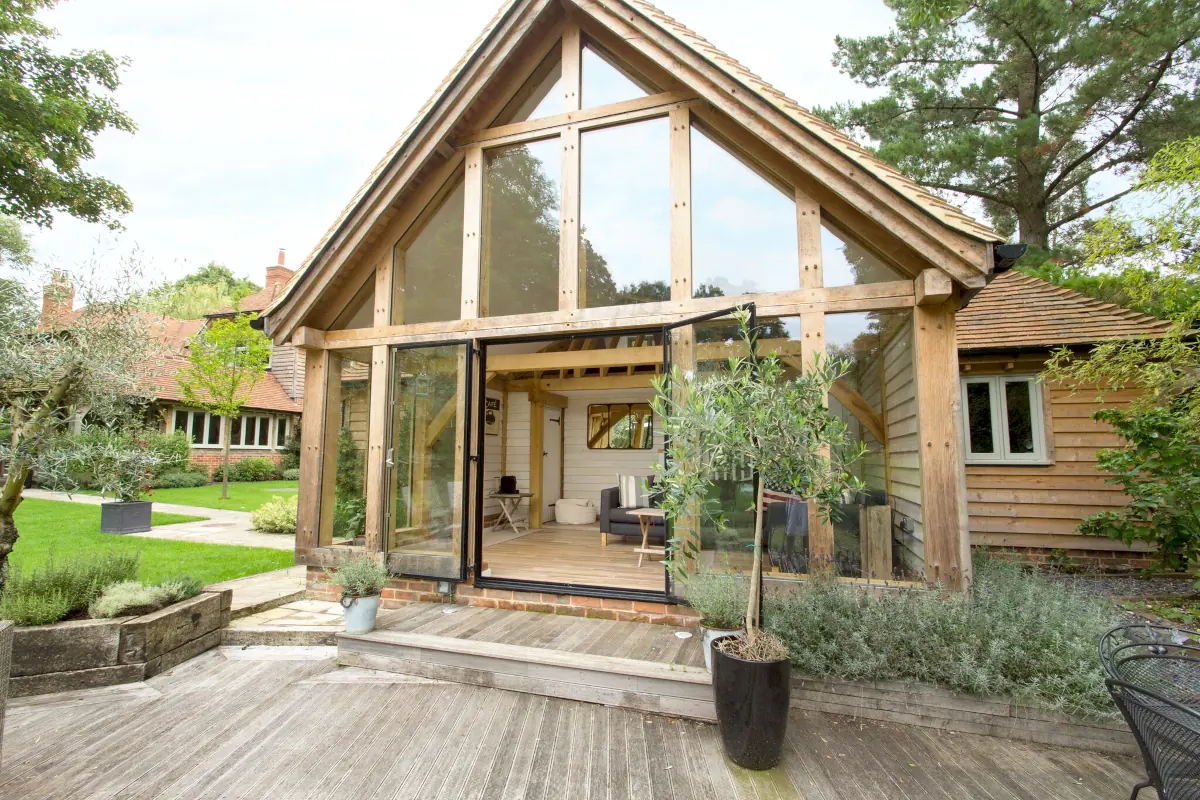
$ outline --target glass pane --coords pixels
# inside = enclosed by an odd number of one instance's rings
[[[971,453],[982,454],[991,454],[995,452],[990,391],[990,385],[986,382],[973,382],[967,384],[968,432]]]
[[[264,417],[259,419],[258,445],[262,446],[266,446],[269,444],[270,428],[269,418]]]
[[[910,310],[826,314],[827,354],[848,362],[849,370],[833,387],[827,400],[831,412],[846,422],[850,448],[865,447],[865,455],[854,464],[854,471],[865,485],[864,491],[839,507],[833,526],[835,566],[839,576],[880,580],[920,580],[924,567],[921,509],[921,490],[912,345],[912,316]]]
[[[663,118],[582,133],[581,142],[581,284],[578,291],[580,307],[597,307],[670,300],[670,241],[669,122]]]
[[[394,400],[389,441],[393,463],[389,476],[390,520],[387,539],[392,559],[403,573],[436,577],[459,577],[462,528],[463,469],[462,448],[465,435],[462,408],[465,392],[466,344],[394,350],[392,395]]]
[[[631,413],[633,429],[632,445],[633,449],[651,449],[653,445],[653,419],[651,407],[647,404],[634,404],[631,408]]]
[[[174,419],[173,430],[178,432],[179,431],[187,432],[188,428],[189,413],[176,410],[174,414]]]
[[[609,404],[609,423],[610,427],[609,442],[609,449],[631,449],[633,428],[631,424],[630,409],[629,404]]]
[[[375,281],[373,275],[364,281],[354,297],[342,311],[331,326],[329,330],[344,330],[368,328],[372,327],[374,323],[374,289]]]
[[[782,192],[694,127],[691,134],[693,225],[693,297],[708,297],[794,290],[800,288],[796,213],[794,199]]]
[[[366,510],[365,461],[369,438],[370,367],[369,351],[345,351],[336,357],[340,360],[340,384],[337,388],[340,397],[330,397],[329,401],[338,401],[342,410],[341,426],[338,433],[334,512],[332,519],[332,538],[335,543],[363,543]]]
[[[288,420],[284,418],[278,418],[276,424],[276,447],[283,447],[286,443],[287,438]]]
[[[1031,400],[1031,381],[1004,381],[1007,418],[1009,450],[1010,454],[1031,454],[1035,453]]]
[[[404,250],[398,243],[394,259],[392,324],[407,324],[460,319],[461,313],[464,200],[464,184],[460,175],[455,187]]]
[[[590,108],[610,104],[648,95],[632,78],[619,69],[605,57],[586,44],[582,51],[582,84],[581,107]]]
[[[223,424],[223,419],[215,415],[209,415],[207,418],[208,428],[207,443],[211,445],[216,445],[221,443],[221,431]],[[197,431],[203,430],[204,420],[205,415],[197,412],[199,419],[196,420],[195,425]],[[194,441],[196,435],[194,432]]]
[[[255,444],[257,435],[257,417],[246,417],[244,421],[244,445],[251,446]]]
[[[480,294],[482,317],[552,311],[558,309],[559,207],[561,176],[561,155],[557,138],[487,151],[485,162],[484,228]]]
[[[231,422],[230,433],[230,446],[240,446],[242,442],[241,434],[242,418],[239,416],[233,418]]]
[[[191,416],[192,420],[192,428],[191,439],[194,444],[204,444],[204,429],[206,415],[202,412],[192,412]],[[207,442],[212,445],[215,442]]]
[[[607,405],[590,405],[588,413],[588,449],[607,449],[609,445],[609,413]]]
[[[492,127],[551,116],[565,112],[564,95],[561,79],[561,45],[555,47],[550,55],[542,62],[493,123]]]
[[[717,465],[717,471],[709,476],[710,487],[694,517],[677,521],[674,536],[681,537],[689,535],[689,531],[698,530],[701,568],[724,571],[749,573],[751,565],[751,548],[754,536],[754,488],[752,471],[743,464],[731,462]],[[726,371],[729,357],[748,355],[744,342],[737,338],[737,323],[727,319],[717,319],[673,330],[670,348],[671,364],[684,371],[693,371],[700,381],[705,375]]]
[[[825,286],[840,286],[904,280],[904,276],[848,237],[841,236],[825,224],[822,224],[821,235],[823,281]]]

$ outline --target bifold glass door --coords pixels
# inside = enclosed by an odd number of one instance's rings
[[[465,579],[469,468],[466,445],[470,436],[470,395],[473,348],[469,341],[394,348],[392,352],[387,463],[387,508],[385,538],[391,572],[404,575],[457,580]]]
[[[745,465],[736,463],[720,463],[709,473],[710,489],[691,513],[674,524],[668,519],[668,538],[674,551],[671,558],[677,561],[681,552],[694,556],[689,565],[690,570],[704,569],[746,573],[750,571],[755,522],[753,471]],[[730,357],[752,358],[756,355],[741,336],[739,324],[734,314],[739,308],[731,308],[664,326],[664,370],[669,377],[675,368],[694,382],[728,370]],[[673,448],[670,438],[665,441],[664,458],[669,466],[683,447]],[[755,330],[757,323],[754,304],[742,307],[750,314],[750,330]],[[673,575],[667,570],[667,594],[677,596]],[[676,401],[682,401],[683,386],[670,386]],[[702,430],[682,434],[703,436]]]

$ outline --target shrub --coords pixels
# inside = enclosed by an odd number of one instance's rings
[[[341,495],[336,498],[333,521],[333,537],[341,539],[352,539],[363,535],[365,530],[365,516],[366,508],[365,499],[359,496],[347,495]]]
[[[60,590],[55,590],[46,595],[15,595],[7,590],[0,600],[0,619],[12,620],[18,626],[29,626],[51,624],[65,618],[71,611],[69,598]]]
[[[114,583],[135,579],[138,573],[140,557],[138,553],[109,551],[97,557],[57,559],[52,552],[44,565],[26,571],[18,565],[11,565],[5,588],[3,600],[10,603],[35,603],[37,598],[42,598],[52,605],[59,605],[58,597],[65,598],[66,607],[59,619],[72,613],[86,609],[101,593],[104,588]]]
[[[298,499],[297,495],[274,497],[251,513],[251,521],[253,529],[269,533],[295,534],[297,525]]]
[[[229,470],[229,481],[234,482],[248,482],[274,480],[279,477],[279,469],[271,459],[260,457],[251,457],[231,464]],[[222,481],[223,467],[218,467],[215,471],[213,481]]]
[[[736,629],[743,626],[748,596],[748,582],[745,577],[712,571],[706,567],[702,567],[698,574],[687,579],[686,586],[686,597],[689,605],[701,615],[701,624],[711,628]]]
[[[281,471],[281,476],[283,480],[295,481],[299,479],[299,467],[287,468]]]
[[[767,627],[786,644],[794,666],[805,675],[848,679],[924,681],[968,693],[1013,695],[1052,709],[1093,716],[1111,716],[1113,712],[1096,649],[1097,637],[1116,620],[1112,606],[1090,598],[1063,581],[1024,571],[1022,564],[977,558],[973,593],[947,596],[935,591],[909,590],[875,597],[827,578],[811,580],[789,592],[772,593],[765,599]]]
[[[161,582],[159,586],[166,594],[168,604],[179,602],[198,595],[203,590],[203,583],[197,579],[187,576],[183,576]]]
[[[157,431],[149,435],[147,445],[149,451],[159,458],[152,471],[155,476],[160,477],[166,474],[173,473],[188,472],[190,463],[192,446],[190,440],[184,431],[174,431],[168,434]]]
[[[292,435],[286,440],[282,450],[282,458],[280,466],[284,469],[298,469],[299,465],[301,444],[300,439],[300,423],[296,422],[292,427]]]
[[[335,584],[341,586],[345,595],[355,597],[373,596],[380,594],[387,578],[386,567],[370,558],[364,556],[344,559],[332,579]]]
[[[89,607],[89,615],[95,619],[146,614],[157,610],[167,605],[169,601],[167,592],[160,586],[146,586],[136,581],[124,581],[108,586]]]
[[[209,481],[206,473],[195,471],[185,471],[183,472],[169,472],[163,473],[153,480],[151,484],[152,488],[157,489],[184,488],[194,488],[207,485]]]

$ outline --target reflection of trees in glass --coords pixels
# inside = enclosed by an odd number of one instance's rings
[[[405,302],[397,304],[395,324],[406,324],[459,319],[461,306],[461,286],[463,246],[464,186],[460,179],[459,184],[448,196],[406,251],[402,275]]]
[[[842,237],[828,228],[824,228],[824,232],[831,235],[839,245],[850,272],[849,284],[858,285],[898,280],[904,277],[852,239]],[[827,269],[827,285],[837,285],[843,282],[831,274],[832,270]]]
[[[488,277],[487,316],[493,316],[557,310],[558,304],[559,220],[559,187],[557,181],[547,176],[542,159],[557,151],[557,139],[500,149],[488,153],[485,189],[486,237],[484,244],[485,267]]]

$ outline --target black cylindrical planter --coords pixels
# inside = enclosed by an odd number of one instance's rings
[[[151,529],[152,501],[131,501],[129,502],[107,502],[101,504],[101,533],[110,533],[121,534],[146,532]]]
[[[726,654],[714,643],[712,650],[712,680],[718,724],[727,755],[735,764],[748,769],[763,770],[775,767],[780,762],[787,727],[790,702],[790,661],[786,659],[767,662],[745,660]]]

